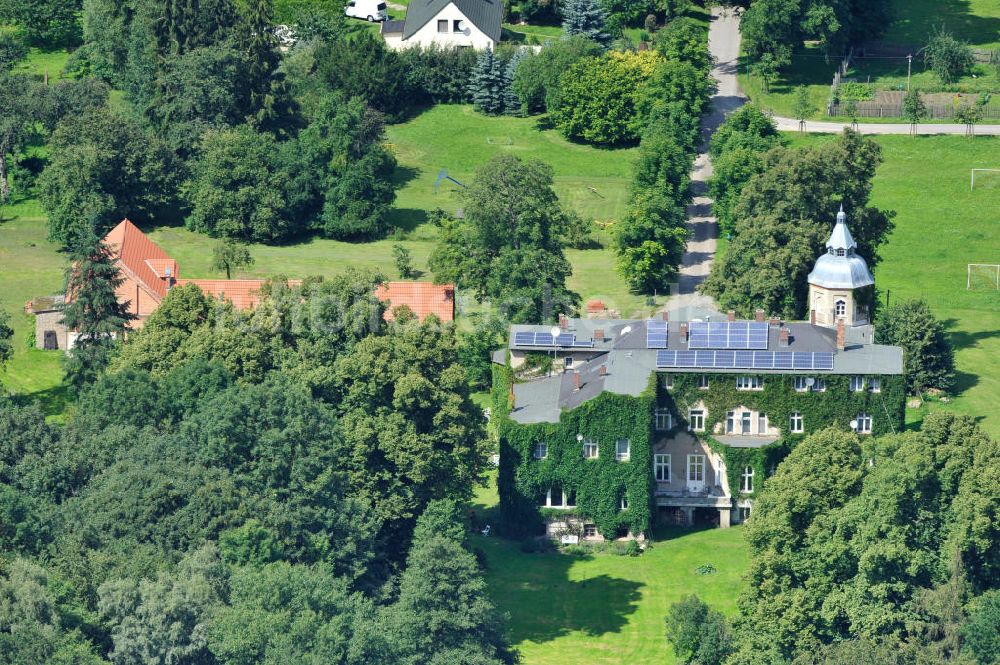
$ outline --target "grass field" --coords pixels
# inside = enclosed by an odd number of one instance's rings
[[[873,205],[897,211],[895,230],[881,252],[882,260],[874,274],[883,299],[887,291],[891,300],[920,297],[926,299],[939,319],[944,320],[956,351],[958,377],[957,394],[951,403],[927,403],[922,411],[907,410],[911,423],[931,409],[945,408],[977,417],[990,434],[1000,438],[1000,418],[994,409],[1000,401],[1000,290],[966,290],[966,267],[968,263],[1000,263],[1000,174],[978,178],[975,191],[970,191],[970,168],[979,167],[1000,168],[1000,141],[994,138],[877,136],[886,160],[877,173],[872,197]],[[834,140],[830,137],[788,135],[794,145]]]
[[[995,0],[896,0],[897,19],[884,37],[886,42],[913,45],[917,51],[925,45],[931,34],[942,26],[977,49],[1000,49],[1000,3]],[[748,76],[742,64],[739,79],[741,88],[756,103],[778,115],[792,118],[795,89],[803,84],[808,87],[812,104],[816,110],[812,118],[823,117],[830,92],[830,84],[840,58],[831,58],[828,63],[819,47],[797,48],[791,65],[766,93],[759,79]],[[895,60],[859,60],[847,76],[862,82],[870,80],[880,89],[890,90],[905,87],[907,68],[906,58]],[[959,82],[962,90],[1000,92],[1000,77],[993,66],[981,65],[976,67],[976,77],[968,76]],[[912,85],[922,90],[939,90],[941,85],[936,75],[928,72],[914,59]],[[894,121],[898,120],[865,118],[865,122]]]
[[[651,548],[637,559],[604,552],[586,556],[557,553],[524,553],[516,543],[499,538],[474,537],[473,545],[484,553],[491,596],[500,610],[509,613],[510,636],[523,657],[523,665],[560,665],[571,662],[593,665],[669,665],[677,662],[664,638],[664,618],[671,604],[694,592],[714,608],[730,615],[735,614],[735,603],[749,559],[740,527],[699,531],[667,530],[655,534]],[[494,486],[480,489],[473,506],[480,512],[496,504],[496,490]],[[698,575],[696,569],[707,562],[716,568],[715,574]]]

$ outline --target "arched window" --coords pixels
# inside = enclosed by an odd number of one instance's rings
[[[751,493],[754,491],[753,487],[754,469],[750,466],[746,466],[741,476],[741,491],[745,493]]]
[[[835,315],[839,317],[846,316],[846,302],[843,300],[837,300],[835,303]]]

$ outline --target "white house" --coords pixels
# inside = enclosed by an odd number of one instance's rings
[[[469,47],[477,49],[494,48],[500,39],[503,8],[501,0],[413,0],[408,7],[405,21],[386,21],[381,24],[380,31],[387,45],[394,49],[403,49],[413,46],[428,47],[434,44],[443,47]]]

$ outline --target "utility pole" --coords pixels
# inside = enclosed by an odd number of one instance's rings
[[[910,88],[911,71],[912,67],[912,61],[913,57],[911,53],[907,56],[908,62],[907,88],[907,92],[909,92]]]

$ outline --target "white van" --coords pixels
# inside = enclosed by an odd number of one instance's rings
[[[350,0],[345,8],[345,16],[363,19],[371,22],[388,20],[386,0]]]

